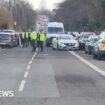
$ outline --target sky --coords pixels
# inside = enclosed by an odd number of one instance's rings
[[[46,5],[47,9],[53,10],[52,9],[54,8],[55,4],[63,1],[64,0],[43,0],[45,3],[44,4]],[[32,3],[33,7],[36,9],[40,9],[40,4],[42,0],[27,0],[31,3]]]

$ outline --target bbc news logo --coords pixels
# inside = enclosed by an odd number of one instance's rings
[[[14,97],[14,92],[12,91],[0,91],[0,97]]]

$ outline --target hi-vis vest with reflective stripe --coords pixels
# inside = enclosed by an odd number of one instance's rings
[[[39,41],[44,41],[45,40],[45,36],[44,33],[40,33],[39,37]]]
[[[33,33],[32,31],[30,35],[31,39],[32,40],[36,40],[37,38],[37,33],[33,31]]]

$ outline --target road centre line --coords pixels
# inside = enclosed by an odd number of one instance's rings
[[[95,71],[99,73],[100,74],[105,77],[105,71],[104,71],[93,64],[83,58],[74,52],[73,51],[69,51],[69,52],[81,61],[86,64]]]
[[[29,73],[27,70],[24,75],[24,78],[27,78]]]
[[[22,92],[24,89],[26,82],[25,80],[22,80],[18,90],[20,92]],[[34,59],[37,53],[35,52],[33,56],[32,57],[32,58],[29,63],[27,67],[27,71],[28,69],[29,70]],[[24,79],[26,79],[28,77],[29,73],[30,72],[26,71],[24,75]]]
[[[32,59],[29,63],[30,66],[32,63]]]
[[[24,80],[22,80],[18,90],[20,92],[22,92],[24,88],[26,81]]]
[[[31,66],[29,64],[27,67],[27,70],[29,70]]]

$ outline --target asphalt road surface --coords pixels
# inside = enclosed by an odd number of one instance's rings
[[[44,52],[40,52],[40,49],[37,50],[37,53],[32,52],[30,48],[15,48],[11,49],[3,49],[5,50],[0,49],[0,91],[13,91],[14,95],[14,97],[0,97],[0,105],[105,105],[105,60],[94,60],[91,55],[87,55],[82,51],[54,51],[50,48],[46,48],[45,47]]]

